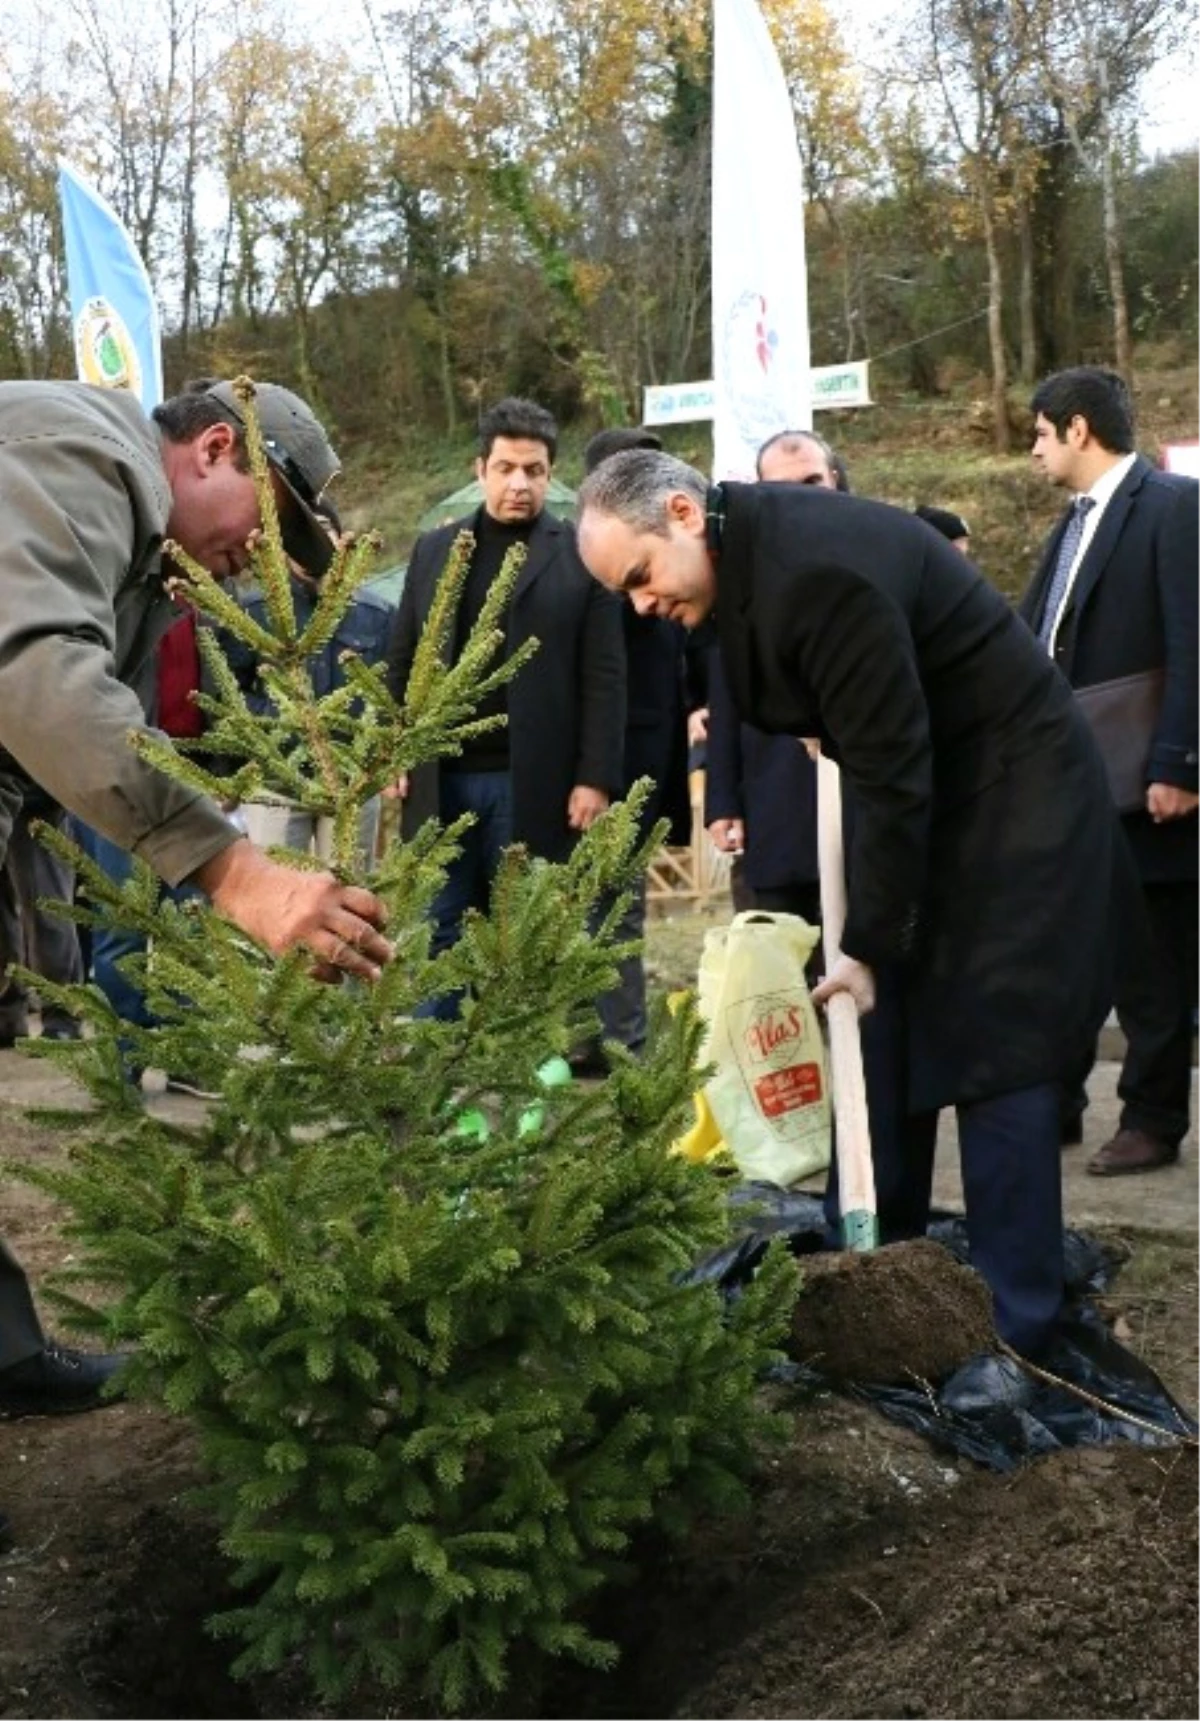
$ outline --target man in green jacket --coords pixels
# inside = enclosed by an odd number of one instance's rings
[[[347,972],[373,979],[392,952],[382,933],[384,906],[368,891],[275,863],[246,839],[211,800],[165,777],[127,744],[129,731],[149,728],[157,643],[173,614],[162,583],[161,544],[170,537],[217,578],[232,578],[246,565],[261,520],[247,455],[242,401],[228,382],[200,384],[161,404],[148,420],[134,396],[75,382],[0,383],[0,733],[0,859],[30,780],[110,840],[144,859],[171,886],[187,881],[208,895],[217,910],[273,953],[304,945],[328,980]],[[0,1417],[90,1408],[118,1361],[79,1355],[45,1341],[23,1272],[0,1241]],[[287,549],[304,566],[323,573],[333,548],[314,511],[339,464],[321,426],[303,400],[279,386],[263,383],[254,394]]]

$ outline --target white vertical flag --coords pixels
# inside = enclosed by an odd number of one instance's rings
[[[779,60],[756,0],[714,0],[714,92],[712,194],[712,340],[715,393],[714,478],[754,478],[754,455],[765,438],[784,428],[812,428],[803,181],[792,106]]]

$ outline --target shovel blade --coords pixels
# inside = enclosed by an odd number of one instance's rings
[[[878,1218],[875,1212],[867,1210],[856,1210],[841,1215],[841,1239],[843,1251],[864,1252],[875,1250],[879,1244]]]

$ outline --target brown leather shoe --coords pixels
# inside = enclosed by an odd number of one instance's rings
[[[1140,1130],[1122,1128],[1087,1161],[1086,1168],[1088,1173],[1099,1176],[1113,1176],[1148,1172],[1176,1163],[1179,1157],[1179,1148]]]

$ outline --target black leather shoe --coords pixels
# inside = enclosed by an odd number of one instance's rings
[[[50,1342],[42,1351],[0,1372],[0,1418],[64,1414],[90,1410],[114,1401],[123,1395],[118,1391],[102,1394],[102,1389],[127,1359],[123,1356],[83,1353]]]
[[[973,1414],[996,1409],[1019,1409],[1029,1405],[1034,1395],[1034,1381],[1010,1357],[989,1352],[982,1352],[961,1365],[944,1384],[938,1396],[939,1407],[962,1414]]]
[[[610,1066],[599,1047],[591,1046],[570,1055],[567,1060],[573,1077],[578,1080],[594,1080],[607,1078],[610,1073]]]
[[[71,1018],[54,1018],[49,1021],[43,1019],[42,1038],[53,1041],[78,1041],[82,1036],[82,1028],[79,1022]]]

